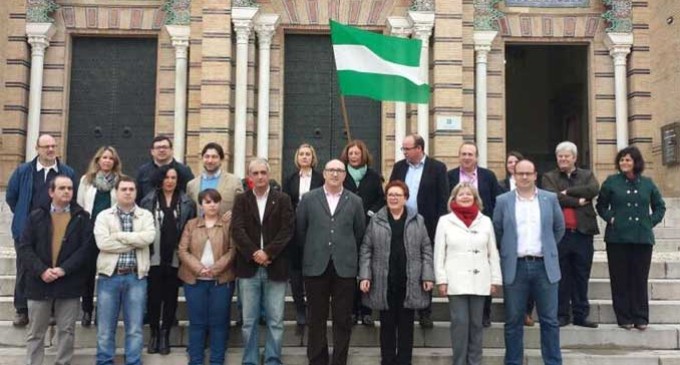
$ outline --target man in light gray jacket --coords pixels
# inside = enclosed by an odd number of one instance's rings
[[[308,316],[309,336],[307,354],[310,365],[329,365],[329,360],[326,323],[329,311],[329,298],[332,302],[333,332],[333,364],[346,364],[352,325],[351,314],[358,262],[358,249],[365,231],[365,223],[364,212],[361,198],[342,188],[346,173],[345,166],[339,159],[327,162],[324,171],[325,182],[323,187],[315,189],[304,195],[297,208],[297,225],[298,235],[303,243],[303,273],[308,302]]]

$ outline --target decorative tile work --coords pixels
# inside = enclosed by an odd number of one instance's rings
[[[112,8],[108,9],[108,27],[112,29],[116,29],[120,27],[120,10],[116,8]]]
[[[166,12],[160,9],[155,9],[154,14],[152,26],[153,29],[161,29],[161,28],[165,22],[166,18]]]
[[[133,9],[131,15],[130,29],[140,29],[142,28],[143,16],[144,13],[142,9]]]
[[[86,8],[86,27],[89,28],[97,28],[98,26],[98,8],[93,8],[90,7]]]
[[[75,27],[75,9],[72,7],[63,7],[62,10],[62,16],[66,27],[69,28]]]
[[[291,24],[299,24],[299,17],[297,13],[297,11],[294,0],[283,0],[282,3],[283,1],[284,8],[287,14]]]
[[[28,0],[27,3],[26,16],[27,22],[40,23],[51,23],[55,21],[51,16],[59,7],[54,0]]]
[[[510,7],[514,6],[523,7],[536,7],[553,8],[576,7],[590,7],[590,0],[506,0],[506,6]]]
[[[553,35],[553,18],[548,16],[546,16],[542,18],[542,33],[544,37],[552,37]]]
[[[607,20],[610,26],[606,30],[607,32],[624,33],[632,32],[633,28],[632,19],[632,0],[603,0],[603,3],[609,8],[606,12],[602,14],[602,17]]]
[[[350,2],[348,18],[348,23],[351,24],[358,24],[359,17],[361,8],[361,1],[363,0],[351,0]]]
[[[596,17],[589,17],[586,24],[586,30],[585,35],[588,37],[594,37],[596,33],[599,26],[599,24],[600,18]]]
[[[574,37],[576,34],[576,18],[574,17],[565,17],[564,20],[564,36],[567,37]]]
[[[532,19],[529,17],[525,17],[521,16],[520,19],[520,28],[521,36],[526,37],[528,37],[532,36]]]
[[[308,15],[309,22],[312,24],[318,24],[319,20],[318,19],[318,0],[307,0],[306,3],[306,8]]]
[[[382,11],[385,4],[385,1],[381,0],[374,0],[371,5],[371,9],[368,18],[367,23],[370,24],[377,24],[380,15]]]

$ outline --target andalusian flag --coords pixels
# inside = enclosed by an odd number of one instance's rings
[[[362,96],[378,100],[407,102],[412,103],[428,103],[430,94],[429,87],[421,73],[420,65],[421,53],[421,41],[417,40],[386,36],[344,25],[331,20],[331,35],[337,71],[342,95]]]

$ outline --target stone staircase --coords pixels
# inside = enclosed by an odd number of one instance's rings
[[[646,332],[622,330],[616,324],[612,308],[607,265],[602,238],[596,237],[596,251],[590,283],[591,319],[600,323],[598,330],[569,326],[561,328],[561,342],[565,364],[668,365],[680,365],[680,277],[680,199],[667,199],[668,209],[665,221],[656,230],[657,243],[650,272],[650,326]],[[0,192],[0,364],[17,365],[25,363],[25,330],[12,327],[11,320],[13,315],[12,296],[15,279],[14,251],[9,230],[12,215],[4,202],[4,194]],[[420,365],[451,364],[451,356],[447,302],[445,298],[435,298],[433,305],[434,329],[424,331],[415,325],[413,363]],[[352,334],[349,362],[353,364],[380,364],[379,328],[366,328],[358,324]],[[185,300],[180,290],[180,302],[178,311],[179,325],[172,333],[173,352],[167,356],[144,354],[145,364],[179,365],[188,362],[184,348],[188,341]],[[493,325],[484,333],[484,364],[502,364],[504,351],[503,330],[503,299],[494,297],[492,312]],[[292,298],[287,296],[285,309],[284,364],[306,364],[306,336],[296,334]],[[73,364],[91,364],[95,353],[96,329],[76,326],[76,355]],[[540,353],[540,324],[533,327],[525,327],[525,364],[542,364]],[[241,358],[241,338],[239,328],[232,325],[227,363],[238,364]],[[118,343],[121,348],[123,337],[122,324],[119,324]],[[48,364],[54,360],[53,347],[48,347]],[[47,339],[48,346],[55,340],[53,329]],[[236,309],[232,305],[232,319],[236,318]],[[122,349],[119,347],[119,362],[122,362]]]

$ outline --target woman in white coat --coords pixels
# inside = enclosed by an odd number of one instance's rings
[[[122,172],[122,168],[120,158],[115,148],[111,146],[105,146],[98,149],[91,161],[89,165],[87,173],[81,178],[77,194],[77,203],[86,211],[90,214],[93,223],[100,212],[113,206],[116,202],[116,196],[114,187]],[[92,313],[94,308],[93,304],[96,270],[96,262],[98,251],[95,244],[95,248],[91,262],[92,266],[81,304],[83,312],[81,324],[86,327],[90,326],[93,318]]]
[[[482,214],[482,202],[474,185],[465,182],[457,185],[452,191],[449,200],[450,213],[440,218],[436,230],[434,250],[434,261],[436,285],[440,294],[448,296],[451,321],[451,338],[453,350],[453,365],[482,365],[482,320],[485,297],[497,293],[502,282],[499,256],[492,223],[490,218]]]

